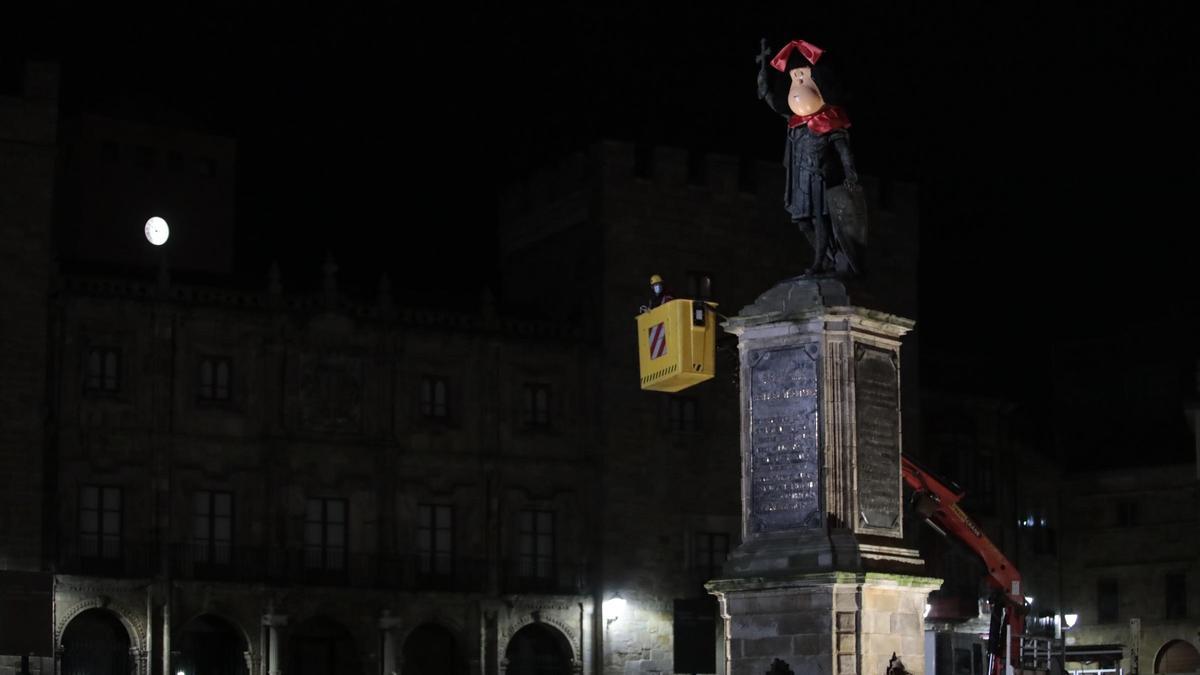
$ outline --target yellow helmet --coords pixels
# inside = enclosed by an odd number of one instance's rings
[[[663,283],[662,276],[655,274],[650,277],[650,283],[651,285],[655,284],[659,284]]]

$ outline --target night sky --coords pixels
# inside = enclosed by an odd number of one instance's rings
[[[221,9],[206,3],[114,13],[110,6],[52,6],[4,26],[5,70],[26,57],[56,58],[64,64],[64,108],[187,118],[238,140],[239,272],[260,279],[270,258],[282,260],[285,279],[315,278],[326,251],[338,256],[345,278],[366,288],[386,269],[400,289],[473,295],[494,273],[495,188],[532,167],[606,137],[778,160],[782,146],[779,122],[754,96],[755,53],[761,36],[774,46],[798,36],[827,48],[855,92],[849,106],[861,172],[920,182],[922,204],[921,331],[931,382],[1045,402],[1051,353],[1086,338],[1125,346],[1096,370],[1120,371],[1130,359],[1175,363],[1185,388],[1198,318],[1195,118],[1196,30],[1182,7],[1129,9],[1128,4],[998,3],[774,3],[772,9],[746,8],[749,3],[591,3],[549,8],[513,3],[330,6],[275,2]],[[425,178],[417,184],[400,176],[412,169]],[[979,336],[978,347],[964,348],[967,336]]]

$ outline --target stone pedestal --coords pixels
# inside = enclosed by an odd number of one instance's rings
[[[924,576],[924,564],[916,551],[903,546],[903,501],[901,468],[900,338],[914,326],[908,319],[851,305],[844,286],[836,280],[797,278],[779,284],[725,323],[725,329],[739,337],[742,420],[742,543],[731,555],[721,579],[709,582],[709,590],[720,598],[727,621],[727,649],[730,675],[761,675],[776,657],[791,664],[795,673],[883,675],[893,651],[902,658],[910,673],[923,671],[923,613],[926,597],[941,582]]]
[[[776,658],[786,662],[796,675],[884,675],[891,657],[896,654],[911,673],[923,673],[924,663],[923,613],[928,593],[940,586],[940,581],[917,576],[874,573],[831,572],[775,578],[728,579],[711,581],[708,588],[719,597],[722,616],[726,622],[726,672],[736,675],[763,675]]]

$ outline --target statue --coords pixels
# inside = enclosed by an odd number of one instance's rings
[[[866,239],[866,207],[849,142],[850,119],[838,103],[842,94],[826,62],[820,61],[824,50],[803,40],[792,40],[772,57],[764,38],[759,56],[758,95],[774,111],[789,120],[784,161],[786,172],[785,207],[792,220],[805,235],[813,250],[813,260],[804,275],[832,274],[841,277],[853,277],[863,274],[863,258]]]

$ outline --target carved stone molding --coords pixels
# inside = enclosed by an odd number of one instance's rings
[[[580,642],[579,631],[572,627],[570,623],[561,617],[535,610],[531,612],[521,612],[510,617],[500,630],[499,641],[500,653],[506,653],[508,644],[518,631],[530,625],[537,624],[554,628],[561,633],[571,652],[569,656],[572,664],[581,663],[582,646]]]
[[[61,645],[66,628],[72,620],[84,612],[93,609],[107,609],[115,615],[125,628],[129,636],[132,650],[144,651],[146,642],[144,627],[141,620],[142,613],[133,610],[123,603],[114,600],[109,596],[96,594],[71,604],[66,611],[56,611],[55,630],[55,645]]]

